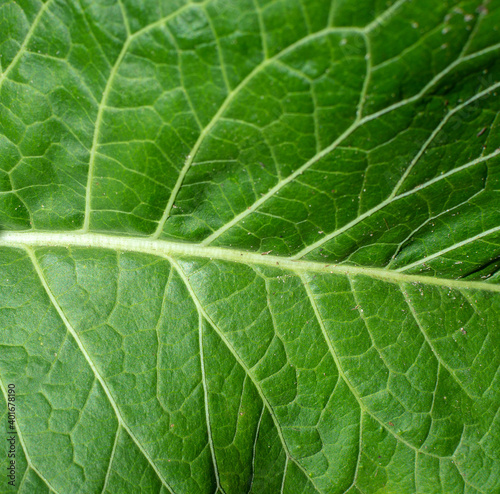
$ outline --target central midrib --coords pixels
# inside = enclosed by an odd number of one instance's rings
[[[141,253],[157,256],[168,257],[194,257],[220,260],[245,264],[256,264],[298,272],[304,271],[358,276],[362,275],[394,283],[418,283],[458,289],[470,289],[500,292],[500,285],[481,282],[448,279],[436,277],[407,274],[387,269],[330,264],[311,261],[298,260],[221,247],[214,247],[191,243],[184,243],[146,238],[107,235],[94,233],[36,232],[28,231],[26,232],[3,232],[0,236],[0,246],[21,248],[26,247],[63,247],[100,248]]]

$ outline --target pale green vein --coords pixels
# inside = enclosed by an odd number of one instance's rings
[[[200,130],[204,127],[203,126],[200,120],[197,112],[193,104],[189,93],[186,89],[187,85],[185,83],[184,76],[184,72],[182,68],[182,63],[181,50],[179,46],[175,37],[168,26],[166,26],[165,31],[168,35],[169,39],[174,46],[177,52],[177,58],[179,69],[180,86],[185,97],[191,112]],[[169,159],[166,157],[167,161]]]
[[[22,492],[23,487],[27,476],[30,470],[31,469],[27,468],[24,471],[24,472],[19,483],[18,490],[18,492]]]
[[[309,261],[298,260],[237,250],[228,248],[204,246],[200,244],[175,242],[147,238],[128,237],[89,233],[85,234],[76,232],[72,233],[29,232],[6,232],[0,233],[0,246],[23,248],[32,246],[53,247],[65,247],[100,248],[122,251],[139,252],[155,256],[192,257],[208,259],[215,259],[243,264],[250,264],[271,266],[298,273],[311,272],[317,272],[341,275],[365,276],[393,283],[418,283],[462,290],[471,289],[495,292],[500,293],[500,285],[474,281],[449,279],[436,277],[408,274],[385,269],[331,264]]]
[[[43,15],[47,10],[52,1],[53,0],[47,0],[47,2],[43,4],[37,14],[24,39],[24,40],[15,56],[7,67],[3,73],[0,73],[0,87],[10,72],[17,63],[21,57],[25,52],[28,45]]]
[[[302,0],[298,0],[298,2],[300,6],[301,13],[305,23],[308,33],[311,33],[312,29],[311,28],[311,24],[309,16],[306,9],[305,10],[304,4]]]
[[[46,477],[34,466],[30,458],[26,444],[17,420],[16,418],[15,426],[19,440],[25,456],[27,464],[27,469],[31,468],[48,487],[57,494],[57,490],[53,487]],[[8,401],[8,395],[7,391],[4,386],[3,380],[0,378],[0,389],[7,404]]]
[[[288,457],[285,458],[285,463],[283,475],[282,482],[280,490],[280,494],[283,494],[286,481],[286,477],[288,466]]]
[[[385,11],[365,27],[365,31],[369,32],[373,30],[382,28],[385,23],[390,20],[391,16],[399,10],[403,5],[407,3],[412,0],[399,0],[394,3]]]
[[[214,446],[209,407],[209,398],[205,367],[205,360],[203,342],[203,315],[197,306],[198,312],[199,340],[200,362],[202,385],[204,397],[204,406],[208,441],[211,453],[214,472],[216,480],[217,488],[224,493],[224,490],[221,485],[220,481],[216,455]]]
[[[98,109],[94,130],[92,145],[90,153],[87,181],[84,220],[82,229],[83,233],[89,231],[91,210],[92,186],[94,178],[95,164],[95,160],[99,143],[99,136],[104,112],[107,107],[107,103],[112,86],[121,64],[133,40],[154,27],[156,23],[148,26],[132,35],[127,37],[117,58],[111,70],[104,89]],[[178,15],[192,5],[186,4],[168,16],[160,20],[158,24],[167,22],[170,19]],[[127,23],[124,16],[124,23]]]
[[[255,377],[251,373],[249,368],[241,358],[225,335],[215,323],[205,310],[201,302],[198,298],[188,278],[178,263],[172,258],[165,256],[175,268],[181,278],[198,310],[212,327],[248,377],[254,385],[262,401],[269,412],[273,421],[287,458],[293,461],[297,466],[314,485],[314,481],[310,477],[302,465],[291,455],[283,435],[280,424],[268,400]]]
[[[232,227],[244,219],[250,214],[257,210],[260,206],[273,197],[283,188],[321,159],[329,154],[337,148],[342,142],[359,128],[366,123],[376,119],[383,115],[419,100],[424,95],[452,70],[462,63],[471,60],[489,52],[499,50],[500,44],[498,44],[457,60],[433,78],[418,94],[394,104],[384,109],[361,118],[358,116],[348,129],[331,144],[313,157],[286,178],[281,180],[265,194],[249,207],[238,214],[230,221],[206,238],[202,243],[208,245]],[[295,256],[295,258],[300,258],[330,239],[344,231],[387,204],[388,199],[344,227],[331,233],[313,245],[304,249]],[[497,83],[479,93],[468,101],[473,102],[479,97],[483,96],[492,92],[500,86],[500,83]],[[365,96],[360,93],[360,100]],[[455,113],[457,110],[450,110]]]
[[[112,68],[102,95],[101,101],[99,105],[95,124],[92,144],[90,154],[86,189],[85,210],[82,231],[86,232],[89,231],[90,224],[91,204],[95,166],[95,161],[99,144],[99,139],[100,129],[104,113],[114,79],[118,71],[120,65],[128,50],[132,38],[129,37],[125,42]]]
[[[355,28],[327,28],[311,35],[304,37],[281,51],[270,58],[265,59],[252,70],[233,90],[229,92],[226,98],[210,121],[202,131],[186,159],[183,167],[179,175],[163,214],[158,223],[157,228],[152,236],[154,239],[159,238],[163,230],[165,224],[170,215],[172,208],[186,176],[194,162],[196,156],[202,144],[223,115],[237,96],[255,76],[276,60],[292,51],[298,47],[314,39],[336,32],[362,32]]]
[[[430,217],[420,225],[412,230],[398,245],[394,253],[391,258],[391,261],[386,265],[387,269],[390,269],[395,262],[397,257],[403,248],[407,243],[411,239],[427,225],[433,221],[436,221],[437,219],[449,214],[453,211],[457,211],[462,207],[469,204],[472,200],[484,191],[484,189],[482,189],[477,192],[462,202],[453,207],[439,213],[439,214]]]
[[[442,25],[437,24],[432,30],[426,32],[417,38],[415,42],[407,46],[397,54],[378,63],[374,68],[374,72],[380,70],[389,66],[397,61],[404,60],[406,55],[414,53],[418,49],[425,51],[428,41],[429,37],[430,38],[437,33],[441,33],[443,28]]]
[[[123,0],[118,0],[118,4],[120,9],[124,24],[127,35],[129,37],[131,36],[131,32],[129,23],[128,18],[126,14],[126,11],[123,4]]]
[[[366,72],[357,108],[356,119],[361,122],[363,112],[367,97],[369,86],[371,81],[372,73],[372,60],[371,47],[370,40],[368,36],[364,35],[363,37],[365,45]]]
[[[327,25],[331,27],[335,25],[335,17],[336,9],[338,5],[338,0],[331,0],[331,2],[327,19]]]
[[[202,7],[211,0],[203,0],[202,2],[196,3],[190,1],[169,14],[143,27],[137,31],[132,34],[132,37],[137,38],[141,36],[145,33],[162,26],[167,22],[172,19],[184,12],[197,6]]]
[[[441,121],[428,138],[413,159],[398,182],[397,183],[389,197],[389,200],[393,199],[397,194],[415,166],[444,127],[454,115],[458,113],[472,103],[482,98],[491,94],[491,92],[500,87],[500,83],[494,84],[489,88],[480,92],[461,104],[460,104],[447,113],[447,114]],[[498,154],[497,152],[492,154]]]
[[[222,73],[224,83],[227,93],[231,92],[231,87],[229,81],[226,68],[226,65],[222,48],[217,32],[212,19],[206,9],[204,9],[204,12],[211,30],[214,40],[215,44],[221,73]]]
[[[165,308],[167,297],[167,293],[170,287],[170,285],[174,271],[174,270],[170,268],[168,278],[165,284],[164,291],[163,289],[162,303],[159,316],[157,322],[155,326],[155,332],[157,345],[156,354],[156,396],[157,400],[161,403],[160,399],[161,395],[159,388],[160,377],[159,376],[161,365],[160,366],[161,345],[160,338],[159,329],[165,313]]]
[[[353,480],[349,488],[347,489],[346,494],[350,492],[354,488],[360,489],[356,485],[356,483],[358,476],[362,458],[363,446],[363,418],[364,416],[362,411],[360,415],[359,428],[359,436],[358,449],[358,453],[355,471],[353,476]]]
[[[401,272],[407,271],[416,267],[420,266],[429,261],[442,256],[448,253],[473,242],[480,239],[496,233],[500,232],[500,226],[490,229],[464,240],[454,244],[451,246],[434,253],[410,264],[397,269],[394,271]]]
[[[202,243],[202,245],[208,245],[232,227],[241,221],[260,207],[264,203],[279,192],[284,186],[291,182],[305,171],[311,166],[322,158],[330,153],[339,144],[343,141],[356,130],[358,121],[353,124],[339,137],[329,146],[316,155],[290,175],[284,179],[280,181],[252,205],[237,215],[230,221],[206,238]]]
[[[325,236],[316,242],[305,248],[291,258],[295,259],[300,259],[309,253],[325,244],[325,243],[350,229],[384,208],[392,203],[411,195],[419,192],[423,189],[428,187],[453,175],[471,167],[489,160],[500,155],[500,149],[498,149],[490,154],[476,159],[452,170],[436,177],[408,191],[393,197],[389,197],[376,206],[356,218],[342,227]]]
[[[106,474],[105,479],[101,493],[101,494],[105,493],[108,485],[110,476],[112,471],[112,466],[114,459],[116,453],[117,445],[118,444],[121,431],[121,428],[119,424],[118,426],[115,434],[115,438],[109,462],[108,467]]]
[[[268,58],[268,48],[267,43],[266,32],[262,15],[262,11],[257,2],[257,0],[252,0],[253,5],[256,12],[259,26],[261,40],[262,46],[263,58],[266,59]]]
[[[350,287],[355,306],[359,309],[359,317],[361,321],[365,327],[372,346],[375,350],[388,371],[393,371],[380,350],[376,344],[369,327],[368,322],[365,316],[363,311],[361,302],[359,298],[355,287],[355,283],[353,279],[349,274],[347,277]]]
[[[414,320],[417,326],[436,359],[441,366],[446,369],[466,395],[474,402],[479,397],[471,395],[464,385],[462,381],[457,377],[455,370],[448,365],[442,358],[439,353],[436,349],[432,341],[428,335],[421,322],[414,306],[410,299],[410,298],[404,286],[400,286],[400,290],[402,293],[406,303],[410,310]]]
[[[487,9],[483,10],[479,9],[475,11],[479,13],[475,19],[476,21],[473,28],[470,32],[468,38],[461,51],[461,55],[466,54],[473,40],[474,40],[483,19],[487,14]]]
[[[265,403],[262,408],[260,416],[257,424],[254,441],[252,449],[252,459],[251,466],[252,470],[251,479],[247,493],[248,494],[252,493],[252,487],[254,482],[255,474],[255,464],[257,444],[260,432],[261,423],[266,409]]]
[[[160,480],[170,493],[174,494],[174,492],[154,462],[149,454],[135,436],[124,420],[117,404],[107,384],[94,363],[90,355],[79,336],[70,323],[49,286],[42,269],[37,260],[34,252],[29,248],[24,248],[29,257],[43,287],[52,305],[56,310],[68,331],[72,336],[96,378],[99,382],[104,391],[121,427],[126,430],[129,435],[153,469]]]
[[[418,451],[426,455],[438,458],[444,458],[428,452],[421,451],[396,433],[386,424],[373,413],[368,408],[356,389],[347,377],[340,359],[328,334],[312,291],[309,285],[308,279],[302,274],[300,277],[307,294],[317,320],[322,332],[325,341],[328,347],[336,366],[340,376],[346,384],[354,398],[356,399],[361,410],[361,413],[365,413],[370,416],[376,421],[391,435],[399,442],[404,444],[413,451]]]
[[[365,104],[366,102],[368,90],[371,81],[372,73],[372,63],[371,46],[369,38],[365,34],[364,38],[366,49],[366,75],[364,80],[362,89],[357,109],[356,117],[358,121],[361,121]],[[363,179],[358,197],[359,197],[358,208],[358,215],[359,217],[362,205],[362,201],[363,191],[365,188],[365,184],[368,173],[366,169],[363,175]]]
[[[418,481],[418,474],[417,476],[418,470],[418,464],[419,454],[421,453],[415,452],[415,456],[413,473],[414,477],[414,484],[415,492],[417,493],[419,492]]]

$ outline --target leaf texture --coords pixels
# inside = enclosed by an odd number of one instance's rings
[[[500,86],[500,5],[493,1],[355,0],[145,0],[4,0],[0,7],[0,415],[6,424],[8,384],[16,385],[16,485],[1,484],[0,491],[25,493],[316,494],[422,493],[469,494],[500,492],[500,284],[500,131],[498,90]]]

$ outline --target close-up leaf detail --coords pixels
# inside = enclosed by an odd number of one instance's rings
[[[144,493],[175,494],[500,494],[500,1],[485,0],[0,0],[0,415],[3,435],[1,493],[44,494]],[[9,439],[15,447],[15,474],[8,458]]]

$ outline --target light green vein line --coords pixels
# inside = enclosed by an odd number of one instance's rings
[[[248,490],[246,494],[251,494],[255,476],[255,466],[256,454],[257,444],[260,432],[261,424],[266,408],[265,403],[263,405],[257,425],[256,429],[255,438],[253,443],[252,452],[252,461],[251,465],[252,469],[251,479]]]
[[[265,265],[298,273],[309,272],[327,273],[340,275],[365,276],[386,281],[392,283],[411,282],[462,290],[473,289],[500,293],[500,285],[474,281],[450,279],[402,273],[388,269],[329,264],[311,261],[305,261],[255,253],[226,248],[204,246],[200,244],[180,243],[161,240],[155,240],[146,237],[140,238],[116,236],[90,233],[84,234],[76,232],[68,233],[29,232],[0,232],[0,246],[23,248],[33,246],[99,248],[143,253],[155,256],[192,257],[208,259],[214,259],[245,264]]]
[[[121,428],[119,424],[118,426],[115,434],[115,438],[108,467],[106,474],[105,479],[101,493],[102,494],[104,494],[107,488],[112,469],[113,460],[116,453],[117,446],[119,439],[121,431]]]
[[[202,131],[186,159],[162,216],[152,237],[154,239],[159,238],[166,222],[169,216],[175,201],[184,181],[185,177],[193,164],[195,158],[201,146],[209,134],[236,97],[247,84],[258,74],[269,65],[281,57],[292,51],[303,44],[308,42],[316,38],[335,32],[361,32],[361,30],[350,28],[327,28],[311,35],[305,37],[294,43],[270,58],[265,59],[252,70],[233,90],[229,92],[226,98],[211,120]],[[208,238],[205,243],[209,243]]]
[[[370,416],[376,421],[399,442],[404,444],[413,451],[418,451],[426,455],[438,458],[445,458],[434,454],[420,450],[398,435],[389,427],[367,408],[361,397],[346,375],[339,357],[328,334],[314,297],[314,295],[305,276],[301,275],[300,277],[307,294],[326,343],[338,370],[339,374],[344,381],[358,403],[362,413],[365,413]]]
[[[160,339],[160,325],[163,321],[164,316],[168,290],[170,289],[172,277],[174,272],[174,270],[170,267],[167,281],[166,281],[162,296],[162,302],[159,316],[156,324],[154,329],[155,333],[157,346],[156,353],[156,364],[155,368],[156,372],[156,399],[160,402],[161,393],[159,387],[160,379],[161,357],[161,353],[162,345]]]
[[[464,201],[446,210],[442,211],[435,215],[430,217],[418,226],[413,229],[398,245],[396,249],[391,257],[391,261],[386,265],[386,269],[390,269],[392,265],[396,262],[396,259],[402,249],[408,242],[411,239],[426,226],[430,223],[450,213],[450,212],[459,210],[462,206],[466,205],[470,202],[477,196],[485,190],[481,189]]]
[[[280,494],[283,494],[286,481],[286,478],[288,466],[288,457],[285,458],[285,463],[282,481],[280,490]]]
[[[56,310],[59,316],[76,343],[92,371],[102,387],[114,411],[119,423],[123,429],[125,429],[133,441],[151,466],[162,483],[168,490],[172,494],[174,494],[174,492],[150,456],[135,436],[124,420],[113,396],[105,381],[99,372],[77,333],[70,323],[62,309],[58,303],[47,282],[44,274],[33,251],[28,248],[24,248],[29,257],[44,289],[51,303]]]
[[[216,47],[217,55],[225,87],[228,93],[231,91],[231,87],[229,81],[226,68],[226,63],[224,59],[224,55],[218,34],[214,25],[211,17],[206,9],[204,9],[204,13],[210,27],[210,29],[214,39]]]
[[[53,0],[48,0],[40,9],[37,14],[24,39],[24,40],[15,56],[4,72],[0,74],[0,87],[3,83],[3,82],[24,53],[43,15],[47,10],[52,1]]]
[[[373,348],[377,353],[380,359],[385,366],[388,371],[391,372],[391,367],[376,344],[370,329],[367,319],[364,314],[363,310],[359,310],[359,317],[365,328]],[[351,289],[351,293],[354,301],[355,307],[362,308],[362,305],[359,299],[355,286],[354,280],[351,276],[347,275],[347,278]]]
[[[208,245],[221,235],[257,209],[286,185],[291,182],[305,171],[311,166],[322,158],[327,155],[357,129],[361,121],[358,117],[349,128],[340,135],[332,144],[313,156],[310,160],[300,167],[287,177],[281,180],[250,207],[244,210],[236,216],[230,221],[203,240],[202,245]],[[361,93],[360,100],[363,98]]]
[[[331,0],[327,21],[327,25],[330,26],[334,26],[335,24],[335,16],[336,10],[338,6],[338,0]]]
[[[355,471],[353,476],[353,480],[349,488],[347,489],[346,494],[347,494],[354,488],[358,489],[356,483],[358,476],[362,458],[363,450],[363,420],[364,414],[362,410],[360,416],[359,432],[358,453],[356,466]]]
[[[492,87],[482,91],[456,107],[452,110],[448,112],[431,134],[427,140],[420,149],[411,162],[400,179],[395,186],[389,197],[389,200],[394,198],[415,166],[439,133],[454,115],[472,103],[490,94],[494,90],[500,87],[500,82],[491,86]],[[497,152],[491,154],[498,154],[498,149]]]
[[[435,77],[423,88],[421,92],[408,99],[399,102],[375,113],[362,118],[358,117],[348,129],[330,145],[314,156],[307,162],[286,178],[280,181],[258,200],[254,204],[237,215],[230,221],[206,238],[201,244],[208,245],[225,232],[255,211],[264,203],[272,197],[284,187],[322,158],[330,153],[338,147],[343,141],[364,124],[392,111],[418,100],[420,98],[442,78],[446,76],[453,68],[463,62],[477,57],[487,52],[500,49],[500,43],[491,48],[486,49],[459,60],[455,62]],[[319,246],[326,241],[345,231],[344,227],[328,235],[316,243],[300,252],[294,257],[298,259]],[[374,212],[386,205],[388,200],[387,200],[345,226],[349,228]],[[470,103],[500,87],[500,83],[496,83],[467,101]],[[450,113],[455,113],[458,109],[453,109]],[[460,109],[465,106],[461,105]]]
[[[121,11],[121,13],[123,20],[126,32],[128,37],[130,37],[131,33],[130,27],[127,15],[126,16],[126,11],[124,7],[123,2],[122,0],[118,0],[118,4]]]
[[[253,5],[257,15],[259,27],[262,46],[263,58],[266,59],[268,58],[268,50],[266,34],[262,13],[262,11],[256,0],[252,0]]]
[[[16,419],[15,426],[17,433],[22,448],[24,452],[28,468],[31,468],[48,487],[57,494],[57,491],[46,478],[33,464],[28,453],[28,450],[18,423]],[[4,386],[2,379],[0,379],[0,388],[7,403],[8,399],[8,395],[7,391]]]
[[[206,379],[205,362],[203,343],[203,315],[197,307],[198,311],[199,338],[200,363],[204,401],[204,406],[208,440],[211,453],[215,477],[216,479],[217,489],[224,493],[224,490],[221,485],[220,481],[218,468],[214,445],[209,409],[209,401],[208,388]]]
[[[284,439],[282,431],[278,420],[268,400],[255,377],[251,374],[250,370],[233,347],[231,343],[220,329],[206,312],[191,285],[189,279],[176,261],[168,256],[165,256],[174,267],[183,281],[190,295],[198,310],[211,325],[219,337],[226,346],[245,373],[254,385],[262,401],[268,410],[273,421],[287,458],[293,461],[304,474],[313,484],[316,489],[314,482],[301,464],[292,456]]]
[[[364,80],[359,99],[356,116],[358,121],[361,121],[363,112],[367,97],[368,91],[372,76],[372,56],[371,51],[372,51],[369,37],[365,35],[363,37],[365,43],[365,47],[366,53],[365,52],[366,64],[366,72]]]
[[[234,217],[234,218],[212,234],[202,241],[202,245],[208,245],[221,235],[257,209],[264,203],[272,197],[287,184],[291,182],[300,175],[312,165],[331,152],[339,144],[344,140],[358,128],[358,120],[353,124],[339,137],[332,144],[316,155],[290,175],[284,179],[280,181],[250,207]]]
[[[419,492],[418,481],[418,466],[419,454],[421,453],[415,452],[414,469],[413,468],[414,480],[414,484],[415,492],[417,493]]]
[[[95,164],[95,160],[99,143],[99,136],[104,112],[107,106],[107,103],[114,79],[125,56],[132,42],[138,37],[148,30],[152,29],[153,24],[127,37],[119,54],[111,70],[102,95],[101,101],[99,105],[94,130],[92,145],[90,153],[88,174],[87,179],[84,220],[82,229],[83,233],[89,231],[90,222],[92,191],[92,186],[94,178]],[[166,17],[157,22],[158,24],[168,22],[168,20],[176,16],[191,7],[191,4],[186,4]],[[127,29],[128,21],[124,18],[124,22]]]
[[[419,192],[424,189],[459,172],[500,155],[500,148],[492,153],[486,156],[478,158],[457,168],[453,169],[446,173],[438,176],[433,179],[406,192],[393,197],[389,197],[373,208],[367,211],[342,227],[325,236],[316,242],[305,248],[291,258],[294,259],[300,259],[312,251],[320,247],[330,240],[345,232],[354,226],[360,223],[385,207],[398,200]]]
[[[441,256],[447,253],[455,250],[461,247],[477,240],[498,232],[500,232],[500,226],[488,230],[479,234],[457,243],[449,247],[439,251],[420,260],[413,262],[413,263],[397,269],[394,271],[399,272],[403,272],[411,269],[431,260]]]
[[[472,396],[462,382],[457,376],[455,370],[448,365],[441,357],[435,347],[431,339],[430,339],[419,318],[415,308],[403,284],[400,288],[401,292],[417,326],[437,361],[441,366],[445,368],[465,394],[474,402],[481,396]]]
[[[480,9],[476,10],[477,16],[475,20],[473,29],[469,31],[469,34],[465,43],[459,55],[464,55],[468,50],[473,40],[475,40],[477,33],[482,21],[482,19],[488,15],[488,11],[485,7],[485,9]],[[482,4],[485,5],[487,4]]]
[[[370,32],[374,29],[381,28],[385,22],[389,20],[392,15],[403,5],[412,0],[398,0],[390,7],[365,27],[366,32]]]
[[[86,190],[84,221],[82,229],[83,233],[89,231],[91,210],[92,186],[94,178],[95,160],[99,143],[99,137],[102,120],[111,88],[115,77],[123,59],[128,50],[132,38],[128,37],[123,46],[121,51],[112,68],[102,95],[101,101],[99,105],[94,130],[92,145],[90,153]]]
[[[211,0],[204,0],[198,3],[189,2],[180,7],[175,11],[141,28],[132,34],[132,38],[137,38],[141,36],[145,33],[150,31],[158,27],[160,27],[167,22],[187,10],[198,7],[202,7],[207,4]]]
[[[27,467],[24,471],[24,472],[19,483],[18,490],[18,492],[23,492],[23,489],[24,483],[27,477],[28,473],[30,469],[28,468]]]

